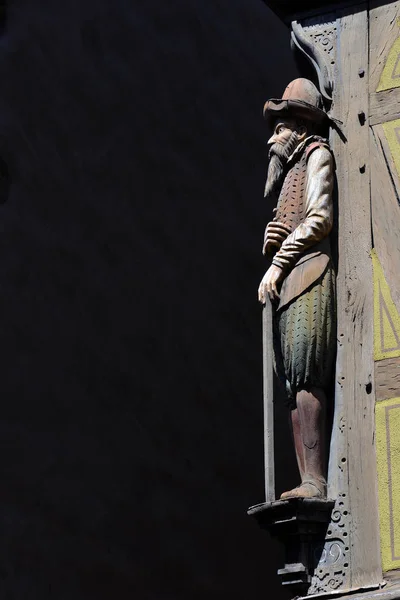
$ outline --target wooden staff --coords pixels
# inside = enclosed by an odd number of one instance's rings
[[[274,451],[274,418],[273,395],[273,330],[272,315],[273,311],[271,302],[268,295],[263,309],[262,326],[263,352],[263,385],[264,407],[264,449],[265,471],[265,490],[266,502],[271,502],[275,501],[275,474]]]

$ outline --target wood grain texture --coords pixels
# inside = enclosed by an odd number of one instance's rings
[[[370,28],[370,63],[369,86],[369,91],[373,95],[378,87],[383,70],[391,48],[396,39],[400,34],[400,30],[398,24],[400,2],[393,2],[389,4],[380,5],[382,0],[373,0],[370,4],[369,22]],[[371,107],[372,109],[375,101],[372,95],[371,100]]]
[[[393,224],[400,223],[400,209],[396,189],[400,190],[397,172],[394,163],[385,135],[381,126],[377,125],[370,130],[371,170],[371,205],[374,246],[381,265],[394,302],[399,313],[400,311],[400,238],[398,234],[398,228]]]
[[[273,336],[272,315],[273,309],[270,301],[267,297],[266,303],[263,308],[263,317],[262,321],[263,335],[263,379],[264,401],[264,445],[265,491],[266,502],[273,502],[275,499],[275,471],[274,448],[274,424],[273,391]]]
[[[348,498],[351,515],[349,529],[350,552],[348,583],[351,588],[374,586],[382,578],[379,541],[376,460],[374,442],[374,394],[369,393],[374,378],[372,322],[373,316],[372,267],[370,253],[372,245],[371,233],[369,136],[368,127],[360,122],[359,113],[363,112],[368,120],[368,17],[365,3],[364,8],[355,14],[342,14],[340,20],[337,85],[334,101],[334,116],[342,120],[347,143],[341,142],[336,134],[331,137],[337,163],[339,210],[338,326],[338,350],[336,380],[336,402],[330,461],[330,493],[345,494]],[[366,72],[364,78],[359,75],[360,67]]]
[[[375,363],[375,382],[376,400],[380,401],[400,396],[400,357],[399,357],[382,360]]]
[[[400,88],[396,88],[379,92],[372,92],[370,99],[370,120],[369,118],[370,125],[374,125],[400,118]]]

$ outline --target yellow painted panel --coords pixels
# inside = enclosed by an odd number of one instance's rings
[[[372,250],[373,269],[374,275],[374,357],[376,361],[400,356],[400,316],[392,299],[389,287],[387,283],[380,263],[375,250]]]
[[[381,77],[377,90],[377,92],[381,91],[395,88],[400,87],[400,36],[395,41],[390,51],[384,68]]]
[[[384,571],[400,568],[400,397],[376,403],[376,443],[377,455],[380,525],[381,543],[382,565]]]

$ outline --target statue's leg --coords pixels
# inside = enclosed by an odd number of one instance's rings
[[[305,472],[304,465],[304,450],[303,443],[301,437],[301,430],[299,412],[298,407],[290,411],[290,423],[296,456],[298,467],[302,481]]]
[[[334,288],[335,276],[333,269],[329,266],[321,279],[287,306],[278,312],[280,343],[286,377],[290,391],[289,397],[295,397],[295,406],[298,412],[293,414],[292,419],[298,419],[297,427],[293,427],[295,446],[298,457],[303,456],[303,470],[300,464],[301,484],[298,488],[282,494],[281,499],[296,497],[326,497],[326,424],[327,400],[325,390],[330,387],[336,347],[335,292]]]
[[[300,497],[304,498],[317,497],[326,498],[326,481],[325,477],[326,467],[325,447],[326,427],[326,407],[327,401],[325,392],[319,388],[312,388],[308,391],[300,390],[296,396],[297,412],[298,426],[292,428],[295,441],[296,454],[301,457],[301,450],[303,457],[303,469],[299,466],[302,482],[300,486],[281,495],[281,499]]]

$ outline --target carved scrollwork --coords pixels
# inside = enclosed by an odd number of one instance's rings
[[[336,35],[336,25],[335,21],[319,23],[310,19],[302,23],[295,21],[292,22],[292,32],[291,36],[292,48],[303,53],[311,63],[315,70],[317,75],[321,94],[328,103],[331,103],[332,99],[334,75],[334,69],[336,61],[336,53],[335,49]]]
[[[349,542],[348,538],[349,524],[349,512],[347,502],[347,498],[345,494],[340,494],[338,498],[334,509],[331,516],[331,522],[327,532],[325,542],[320,548],[316,550],[317,565],[314,571],[310,588],[307,594],[317,594],[339,589],[344,586],[349,569]]]
[[[332,512],[331,519],[331,521],[334,523],[338,523],[341,521],[342,515],[340,511],[336,509]]]

